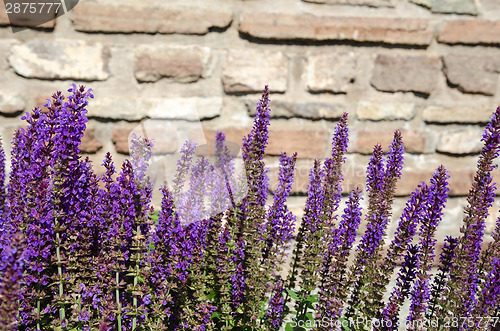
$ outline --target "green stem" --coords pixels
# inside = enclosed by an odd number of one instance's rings
[[[56,235],[57,242],[56,253],[58,261],[58,265],[59,285],[59,292],[60,300],[62,300],[62,297],[64,293],[63,280],[61,263],[60,252],[60,244],[59,246],[60,240],[60,236],[58,231]],[[61,322],[62,324],[65,319],[65,309],[63,303],[59,312]],[[57,228],[57,224],[56,222],[56,226]]]
[[[117,323],[118,321],[118,331],[122,331],[121,322],[121,307],[119,295],[119,273],[117,270],[116,275],[116,299],[118,310]]]

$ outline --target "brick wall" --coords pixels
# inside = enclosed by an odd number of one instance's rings
[[[260,91],[267,83],[271,88],[272,118],[268,156],[272,171],[276,172],[277,156],[282,151],[300,153],[294,192],[304,193],[312,159],[326,157],[336,120],[346,110],[350,115],[350,147],[345,169],[345,191],[364,183],[364,173],[373,144],[380,142],[386,149],[396,128],[402,130],[407,152],[403,178],[398,186],[395,215],[399,216],[406,197],[422,180],[428,180],[436,167],[443,163],[450,171],[450,201],[439,234],[458,234],[465,199],[475,170],[483,127],[500,101],[499,71],[500,65],[500,2],[467,0],[249,0],[132,1],[114,0],[100,1],[82,0],[71,12],[38,28],[12,33],[2,2],[0,13],[0,133],[9,142],[14,129],[20,126],[23,112],[43,103],[55,90],[66,90],[74,82],[92,87],[96,97],[89,107],[90,120],[82,148],[98,167],[107,151],[112,151],[118,163],[128,156],[128,133],[146,118],[158,119],[157,126],[161,132],[161,119],[186,120],[184,113],[176,111],[178,105],[199,111],[204,131],[208,133],[223,129],[231,141],[238,142],[249,131]],[[167,153],[177,148],[166,132],[163,143]],[[299,196],[290,199],[299,214],[304,198]],[[487,225],[487,232],[492,231],[497,211]]]

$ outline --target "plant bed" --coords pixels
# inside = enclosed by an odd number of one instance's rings
[[[347,113],[341,117],[334,131],[331,154],[324,162],[316,160],[311,170],[304,216],[299,224],[286,205],[292,186],[297,155],[281,154],[278,185],[270,206],[266,206],[269,183],[263,158],[268,139],[270,102],[267,86],[258,105],[253,128],[243,142],[244,177],[235,176],[234,159],[221,132],[217,133],[212,164],[207,157],[194,157],[196,146],[189,142],[184,145],[172,185],[163,187],[161,209],[151,207],[152,183],[147,173],[154,141],[136,137],[132,139],[131,158],[123,163],[118,174],[109,153],[103,162],[106,173],[97,177],[90,161],[81,157],[79,146],[87,123],[86,110],[92,91],[73,85],[67,98],[60,92],[54,94],[45,114],[38,107],[23,117],[28,126],[16,132],[13,140],[9,181],[5,183],[5,154],[0,147],[0,220],[1,234],[0,330],[41,330],[398,330],[398,323],[412,330],[470,330],[498,328],[500,293],[500,220],[493,234],[493,240],[482,250],[484,222],[493,203],[496,188],[491,175],[500,146],[500,107],[495,111],[485,130],[476,173],[467,201],[460,238],[446,238],[437,273],[430,273],[435,257],[435,232],[441,219],[448,195],[448,171],[441,165],[431,178],[414,189],[406,205],[393,239],[384,254],[383,247],[396,187],[403,167],[404,148],[402,134],[397,130],[387,153],[377,144],[367,167],[366,193],[357,188],[348,195],[345,210],[338,210],[342,194],[342,169],[348,142]],[[368,227],[354,250],[356,232],[363,217]],[[410,301],[409,316],[400,316],[401,306]],[[387,286],[399,264],[395,287]],[[369,204],[364,212],[359,205],[363,195]],[[236,195],[240,186],[245,186],[244,196]],[[285,267],[290,269],[285,278],[281,272]],[[291,264],[286,258],[292,247]]]

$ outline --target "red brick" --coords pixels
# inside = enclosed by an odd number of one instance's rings
[[[132,132],[132,128],[114,128],[112,134],[112,142],[113,142],[115,146],[116,152],[124,154],[128,154],[129,152],[129,148],[128,137],[131,132]]]
[[[136,49],[134,69],[135,76],[139,82],[154,82],[164,77],[173,79],[174,81],[186,83],[194,82],[200,79],[203,75],[206,69],[207,62],[210,56],[210,50],[207,48],[193,47],[145,45],[141,45]]]
[[[372,77],[370,83],[378,90],[388,92],[395,92],[399,91],[429,94],[433,91],[440,74],[440,58],[422,55],[414,56],[392,55],[379,54],[376,59]]]
[[[359,127],[356,131],[352,133],[353,137],[349,150],[354,153],[369,154],[373,153],[373,148],[375,144],[380,143],[384,151],[387,151],[389,146],[393,139],[393,131],[389,130],[364,128]],[[401,130],[404,145],[406,153],[424,153],[426,144],[425,132],[418,130]]]
[[[96,139],[95,134],[95,130],[92,128],[87,128],[82,138],[81,145],[81,151],[85,153],[94,153],[101,149],[103,145],[100,141]]]
[[[306,158],[311,159],[320,158],[324,158],[329,146],[330,140],[330,132],[326,130],[325,131],[311,130],[298,130],[270,129],[268,144],[266,148],[266,154],[276,156],[285,151],[289,155],[298,152],[298,158]],[[220,128],[226,136],[226,141],[235,142],[241,146],[243,137],[248,135],[251,130],[250,126],[249,128]],[[215,130],[205,130],[205,137],[213,137],[215,134]]]
[[[457,20],[450,20],[445,22],[437,38],[439,42],[451,44],[500,44],[500,21],[480,20],[470,20],[461,19]]]
[[[243,13],[240,18],[239,32],[260,39],[289,40],[312,40],[316,41],[333,40],[349,40],[361,42],[379,42],[391,44],[429,45],[433,37],[433,32],[428,30],[428,20],[424,19],[410,18],[362,17],[316,16],[307,14],[297,15],[262,13]]]
[[[232,13],[227,10],[212,10],[183,6],[152,6],[142,5],[132,6],[120,4],[107,4],[88,2],[82,2],[72,10],[72,18],[76,31],[95,32],[138,33],[159,33],[170,34],[174,33],[185,34],[205,34],[209,32],[211,28],[225,28],[232,22]]]

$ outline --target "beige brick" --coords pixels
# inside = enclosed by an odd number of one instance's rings
[[[498,73],[500,70],[500,61],[496,57],[476,56],[471,56],[450,54],[443,57],[443,70],[445,73],[449,82],[463,92],[470,93],[479,93],[487,95],[494,95],[497,87]]]
[[[170,78],[175,81],[185,83],[195,82],[202,78],[206,72],[210,56],[210,49],[205,47],[187,46],[169,46],[147,45],[141,45],[136,48],[135,55],[134,73],[136,78],[139,82],[155,82],[163,78]]]
[[[456,105],[432,105],[425,108],[422,116],[424,121],[434,123],[484,123],[489,121],[496,107],[488,104],[467,104],[461,103]]]
[[[463,154],[479,153],[483,145],[481,138],[483,133],[483,129],[473,128],[468,128],[455,131],[447,132],[442,133],[439,142],[437,146],[437,151],[445,153],[454,154],[458,155]]]
[[[222,81],[225,91],[230,93],[253,92],[259,92],[263,90],[265,85],[268,85],[271,92],[285,92],[287,88],[288,68],[288,63],[287,59],[283,53],[278,51],[264,51],[248,49],[242,50],[232,50],[228,51],[226,57],[222,75]]]
[[[100,81],[105,80],[109,77],[108,66],[109,53],[107,48],[99,43],[68,39],[64,40],[30,40],[25,43],[12,46],[9,62],[17,74],[27,78],[75,80],[92,81]]]
[[[438,41],[443,43],[454,44],[500,44],[500,35],[498,32],[500,29],[500,21],[463,19],[459,19],[455,20],[449,20],[444,22],[441,30],[438,35]]]
[[[461,14],[478,15],[478,7],[477,0],[409,0],[412,2],[429,8],[432,12],[437,13]]]
[[[375,61],[375,65],[371,79],[371,83],[377,90],[389,92],[395,92],[399,91],[423,93],[424,94],[429,94],[433,91],[439,76],[440,68],[440,63],[438,58],[424,55],[411,56],[395,55],[387,55],[379,54]]]
[[[222,98],[218,97],[206,98],[199,98],[195,97],[189,98],[150,98],[146,99],[139,97],[103,97],[92,100],[88,107],[88,116],[99,118],[135,121],[143,119],[147,117],[157,119],[182,119],[194,121],[201,119],[212,118],[219,115],[222,107]]]
[[[411,103],[385,103],[365,101],[362,101],[357,104],[356,113],[358,119],[363,120],[381,121],[382,120],[409,120],[413,119],[416,113],[415,104]]]
[[[7,93],[2,93],[0,96],[0,114],[14,115],[15,114],[24,111],[26,107],[25,103],[21,95],[17,94]]]
[[[232,12],[222,8],[218,10],[213,10],[196,7],[168,5],[160,6],[136,5],[132,6],[124,4],[108,4],[89,2],[82,2],[72,10],[72,18],[76,31],[95,32],[138,33],[156,33],[171,34],[175,33],[184,34],[205,34],[209,32],[211,28],[226,28],[232,21]]]
[[[395,5],[394,0],[301,0],[303,1],[313,3],[329,4],[338,5],[362,5],[372,7],[394,7]]]
[[[346,110],[345,104],[339,103],[323,103],[311,101],[312,102],[299,101],[295,102],[291,101],[287,101],[273,100],[271,103],[271,108],[270,115],[271,117],[294,118],[294,117],[312,119],[339,119]],[[252,116],[256,116],[256,102],[253,100],[245,103],[249,114]]]
[[[357,70],[357,55],[353,52],[324,52],[310,52],[307,56],[307,78],[306,82],[308,90],[312,92],[322,92],[347,93],[349,86],[355,81]]]
[[[408,18],[360,17],[318,16],[306,14],[297,15],[262,13],[246,13],[241,14],[239,32],[255,38],[281,40],[311,40],[315,41],[334,40],[349,40],[361,42],[380,42],[390,44],[429,45],[433,37],[433,32],[428,30],[428,23],[427,19]]]

